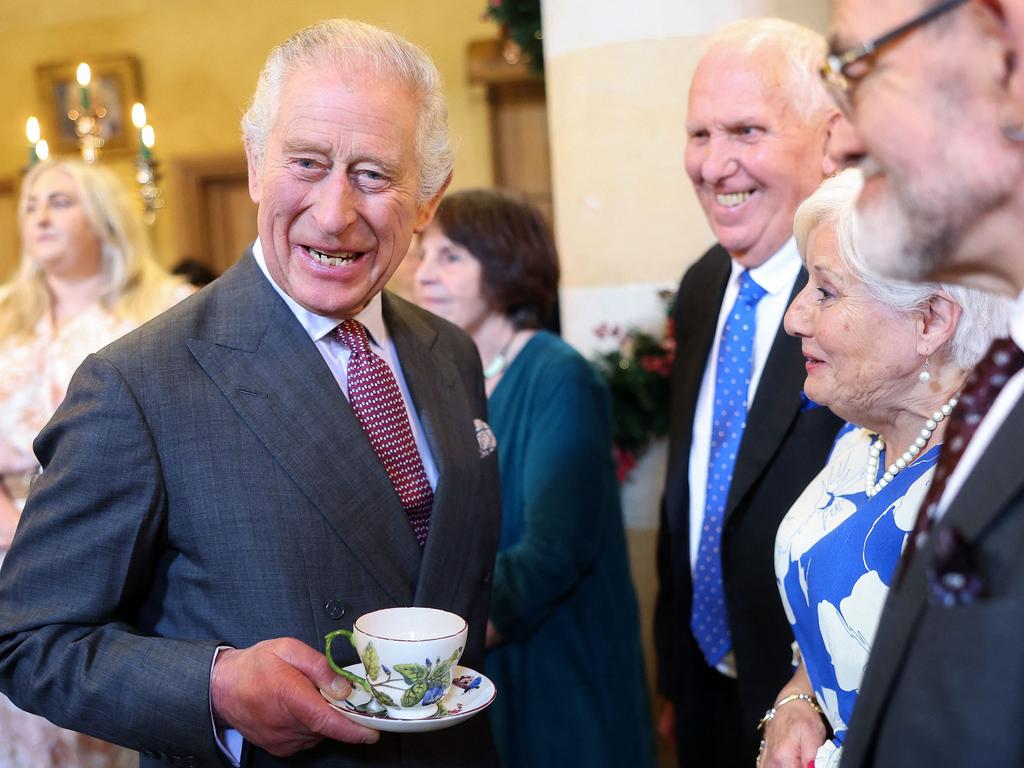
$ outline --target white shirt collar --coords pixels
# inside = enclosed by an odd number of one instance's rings
[[[1024,291],[1017,298],[1015,302],[1010,321],[1010,336],[1019,348],[1024,349]]]
[[[783,291],[790,292],[793,287],[793,283],[802,266],[802,262],[794,238],[790,237],[777,252],[759,266],[749,270],[751,278],[769,294],[776,295]],[[732,269],[731,280],[736,280],[739,274],[747,268],[732,258]]]
[[[252,247],[254,257],[261,270],[274,289],[286,304],[314,342],[318,341],[332,332],[345,317],[333,318],[313,313],[299,304],[280,287],[269,273],[259,238],[257,238]],[[379,347],[383,347],[387,340],[387,330],[383,319],[381,294],[377,293],[363,310],[356,315],[354,319],[358,320],[366,329],[372,341]]]

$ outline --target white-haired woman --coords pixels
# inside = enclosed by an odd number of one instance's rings
[[[805,395],[850,422],[838,436],[826,466],[794,504],[778,529],[775,552],[777,582],[799,651],[796,673],[765,717],[761,765],[826,768],[837,765],[880,613],[915,515],[933,475],[948,414],[970,369],[983,355],[993,337],[1005,334],[1011,306],[1007,300],[954,286],[898,283],[880,278],[866,267],[858,253],[853,222],[854,204],[863,180],[859,171],[849,170],[827,180],[797,210],[794,232],[810,278],[785,315],[786,331],[802,339],[807,372]]]
[[[194,289],[165,273],[152,258],[140,220],[118,180],[104,169],[69,160],[40,163],[26,174],[19,203],[22,262],[16,277],[0,288],[0,544],[0,563],[14,534],[31,478],[38,470],[31,443],[63,398],[72,375],[87,354],[100,348],[187,296]],[[136,763],[134,753],[56,727],[39,718],[20,711],[0,696],[0,768],[105,768]]]

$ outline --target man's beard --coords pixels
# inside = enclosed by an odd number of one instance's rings
[[[944,209],[946,201],[929,194],[919,194],[905,183],[887,173],[886,178],[887,195],[857,206],[854,220],[855,240],[868,267],[879,274],[894,279],[910,281],[925,281],[955,252],[961,238],[958,222],[962,217],[953,217]],[[873,159],[869,158],[862,165],[866,179],[879,170]]]

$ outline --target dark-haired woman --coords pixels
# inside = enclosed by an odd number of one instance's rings
[[[585,360],[560,338],[538,328],[556,297],[559,270],[551,235],[539,211],[502,192],[478,190],[453,193],[443,200],[431,226],[421,235],[415,284],[417,302],[468,331],[479,348],[489,399],[490,424],[497,441],[503,493],[502,537],[494,574],[487,671],[500,693],[491,709],[493,731],[506,768],[539,768],[572,765],[643,768],[651,764],[651,733],[635,594],[631,582],[610,439],[610,404],[607,389]]]

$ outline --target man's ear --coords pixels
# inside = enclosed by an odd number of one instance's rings
[[[944,291],[940,290],[929,299],[925,308],[919,319],[920,327],[917,352],[924,356],[929,356],[949,341],[953,336],[960,318],[962,310],[960,305],[956,302]]]
[[[434,196],[429,200],[420,204],[417,212],[416,223],[413,231],[418,234],[423,232],[429,226],[444,195],[452,179],[452,174],[450,173]]]
[[[255,204],[259,205],[261,194],[261,172],[260,165],[255,156],[255,151],[250,140],[245,140],[245,151],[247,160],[248,176],[248,186],[251,199]]]
[[[1005,131],[1024,131],[1024,72],[1021,65],[1024,60],[1024,9],[1004,0],[980,0],[969,4],[965,10],[970,12],[981,42],[979,50],[985,56],[970,56],[971,60],[979,60],[986,69],[982,71],[994,85],[999,102],[997,107],[1001,127]]]
[[[823,177],[827,178],[833,175],[843,167],[830,153],[830,145],[834,133],[846,119],[838,109],[834,109],[829,114],[824,123],[825,134],[824,139],[824,148],[822,164]],[[849,125],[845,127],[849,130]]]

